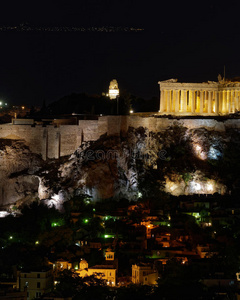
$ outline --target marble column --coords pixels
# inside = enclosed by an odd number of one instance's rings
[[[162,112],[163,110],[163,92],[164,91],[160,90],[160,107],[159,111]]]
[[[167,90],[167,110],[165,110],[169,113],[171,111],[170,104],[170,98],[171,94],[170,96],[171,91],[169,90]]]
[[[212,91],[208,91],[208,111],[207,109],[208,113],[208,114],[212,113]]]
[[[237,92],[235,89],[233,94],[234,108],[234,113],[237,109],[238,111],[237,104]]]
[[[164,90],[164,98],[165,108],[164,112],[167,112],[167,101],[168,91],[166,90]]]
[[[165,91],[163,90],[161,90],[161,94],[160,105],[160,112],[164,112],[165,110],[165,94],[164,96]]]
[[[226,90],[222,91],[223,96],[222,99],[222,112],[225,113],[226,113],[227,109],[226,108],[226,91],[224,91]]]
[[[231,91],[231,112],[234,113],[235,111],[235,97],[234,94],[235,96],[235,91]]]
[[[195,108],[198,113],[200,110],[200,93],[197,91],[195,91]]]
[[[195,91],[191,90],[190,89],[189,93],[191,109],[191,113],[195,113],[195,108],[196,110],[195,105]]]
[[[239,110],[239,91],[235,91],[235,99],[236,103],[235,101],[235,106],[236,110]]]
[[[203,112],[205,112],[206,108],[206,99],[207,99],[206,95],[206,91],[203,90],[202,93],[203,108]]]
[[[183,106],[183,111],[184,113],[187,112],[187,91],[185,90],[181,91],[183,92],[183,103],[182,108]]]
[[[174,99],[173,90],[171,90],[170,93],[170,111],[173,112],[174,112],[174,108],[175,104]]]
[[[215,113],[217,113],[218,115],[219,111],[219,94],[220,94],[217,90],[215,93]]]
[[[222,113],[222,91],[219,91],[218,94],[218,112],[221,113]]]
[[[182,112],[183,108],[183,94],[182,90],[179,90],[179,111]]]
[[[204,102],[203,97],[204,91],[200,91],[200,114],[204,113],[203,112],[203,100]]]
[[[175,111],[174,109],[175,113],[177,113],[179,112],[179,91],[178,90],[174,90],[173,93],[173,101],[175,101]]]
[[[227,98],[226,96],[227,100],[226,111],[228,113],[230,113],[231,109],[230,111],[231,104],[230,99],[230,92],[231,91],[227,90]]]
[[[215,113],[216,111],[216,91],[212,91],[212,112]]]

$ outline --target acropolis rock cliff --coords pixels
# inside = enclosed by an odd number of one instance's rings
[[[84,121],[84,126],[77,126],[75,132],[69,132],[68,141],[74,136],[73,143],[69,143],[68,148],[60,148],[57,158],[51,158],[43,157],[41,153],[36,153],[38,148],[31,145],[31,139],[35,141],[34,132],[39,128],[23,125],[2,125],[1,136],[1,166],[0,170],[1,184],[0,200],[1,206],[18,205],[38,198],[50,205],[59,205],[76,194],[89,194],[95,201],[112,197],[117,198],[137,199],[141,194],[150,195],[154,191],[162,190],[173,195],[225,193],[238,185],[238,178],[232,173],[234,180],[229,181],[219,165],[224,165],[227,150],[234,148],[237,152],[240,142],[240,119],[233,120],[217,121],[213,119],[182,119],[178,120],[162,118],[118,117],[111,117],[92,121]],[[42,130],[61,132],[61,146],[62,142],[63,132],[67,132],[67,127],[54,128],[50,126]],[[48,145],[53,145],[56,141],[56,136],[48,134]],[[77,131],[82,140],[76,147],[78,138]],[[16,138],[22,134],[21,140]],[[33,136],[28,136],[32,130]],[[65,153],[62,149],[68,149]]]

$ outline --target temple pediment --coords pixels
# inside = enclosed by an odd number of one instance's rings
[[[159,81],[159,83],[175,83],[179,80],[177,79],[167,79],[169,80]]]

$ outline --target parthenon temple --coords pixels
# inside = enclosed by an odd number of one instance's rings
[[[240,108],[240,81],[226,81],[220,77],[218,82],[211,81],[200,83],[183,83],[177,82],[177,79],[171,79],[159,82],[160,88],[160,114],[185,115],[225,115],[237,112]]]

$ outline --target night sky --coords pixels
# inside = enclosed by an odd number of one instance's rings
[[[194,82],[212,80],[216,81],[219,73],[223,74],[224,64],[226,68],[226,77],[231,78],[240,75],[240,1],[227,1],[223,4],[219,1],[141,1],[131,0],[111,1],[107,0],[49,1],[10,1],[0,5],[0,99],[13,104],[41,105],[44,99],[48,103],[55,101],[67,94],[84,92],[92,94],[100,94],[107,91],[110,79],[116,78],[119,83],[120,91],[125,90],[141,97],[148,98],[159,95],[157,81],[172,78],[177,78],[181,81]],[[143,31],[95,32],[62,31],[63,27],[74,28],[88,28],[93,26],[98,28],[103,26],[143,28]],[[56,28],[50,32],[43,30],[35,31],[17,30],[1,30],[7,26],[18,26],[22,24],[30,27],[45,28]]]

